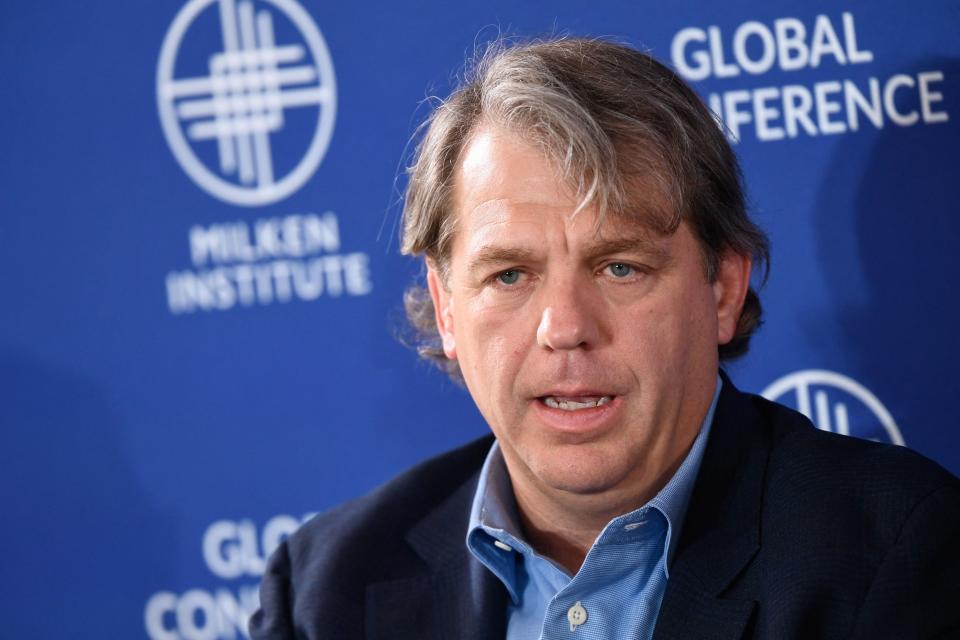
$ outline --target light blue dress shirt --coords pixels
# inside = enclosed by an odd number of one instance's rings
[[[523,539],[511,482],[498,444],[494,443],[482,468],[472,508],[467,538],[469,551],[503,582],[509,593],[507,640],[605,640],[651,639],[669,576],[669,567],[707,440],[722,382],[718,376],[715,393],[707,415],[689,452],[674,475],[655,497],[638,509],[615,518],[606,525],[588,552],[579,571],[573,577],[561,566],[537,552]]]

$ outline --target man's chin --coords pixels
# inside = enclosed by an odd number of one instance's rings
[[[534,472],[540,482],[546,487],[560,493],[587,496],[597,496],[616,489],[623,482],[625,474],[618,472],[619,465],[607,460],[596,461],[593,456],[580,456],[578,460],[556,459],[546,461]]]
[[[518,484],[523,483],[535,492],[561,500],[573,499],[577,496],[598,497],[606,493],[622,493],[637,465],[627,454],[627,446],[624,442],[604,441],[573,444],[539,443],[537,447],[524,447],[522,442],[515,449],[501,440],[501,446],[516,490],[526,493]]]

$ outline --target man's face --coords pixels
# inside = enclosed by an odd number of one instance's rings
[[[610,214],[598,229],[595,208],[574,212],[578,201],[538,149],[493,126],[474,133],[457,168],[453,201],[456,229],[445,283],[431,267],[428,277],[447,356],[458,360],[469,391],[499,441],[519,500],[541,496],[607,496],[628,504],[651,497],[643,491],[663,484],[685,455],[707,411],[715,387],[718,342],[731,339],[749,272],[749,260],[736,255],[723,259],[716,282],[708,282],[696,239],[684,222],[673,235],[661,236],[638,222]]]

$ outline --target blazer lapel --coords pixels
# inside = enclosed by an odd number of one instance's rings
[[[507,594],[502,584],[469,553],[465,541],[469,512],[477,481],[476,474],[435,510],[411,528],[406,538],[407,542],[422,561],[422,571],[385,582],[369,585],[367,591],[366,637],[371,640],[460,640],[502,640],[505,634]]]
[[[756,601],[722,597],[759,550],[761,505],[770,442],[757,409],[746,395],[740,393],[724,374],[723,386],[700,472],[694,488],[654,635],[654,640],[701,638],[740,639],[749,628]]]

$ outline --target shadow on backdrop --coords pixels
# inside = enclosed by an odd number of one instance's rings
[[[0,544],[5,551],[0,592],[4,613],[4,637],[19,638],[110,637],[116,629],[142,629],[144,604],[157,584],[176,584],[173,573],[178,550],[170,517],[150,504],[122,448],[121,425],[101,391],[90,381],[22,354],[8,353],[0,357],[0,380],[5,398],[0,405],[0,482],[4,519]],[[147,541],[165,541],[161,549],[146,547]],[[110,611],[110,619],[97,619]]]
[[[944,97],[933,109],[949,113],[949,122],[899,127],[886,120],[880,131],[868,123],[857,132],[845,135],[832,158],[819,191],[814,223],[820,267],[824,273],[832,308],[805,321],[806,329],[815,339],[831,340],[834,332],[842,336],[838,361],[852,363],[855,375],[881,398],[900,426],[907,445],[939,461],[956,473],[960,473],[960,454],[950,449],[956,437],[956,425],[942,423],[960,392],[960,337],[956,320],[960,310],[955,281],[960,272],[956,255],[960,239],[960,206],[957,198],[960,176],[957,154],[960,149],[960,60],[940,58],[923,61],[903,72],[915,78],[920,71],[942,71],[944,79],[932,87]],[[916,92],[900,91],[896,105],[902,113],[920,109]]]

